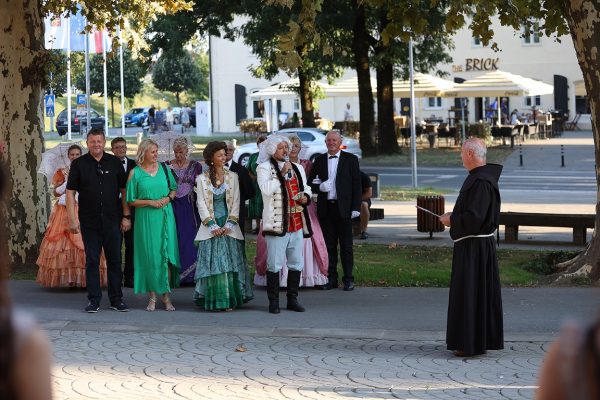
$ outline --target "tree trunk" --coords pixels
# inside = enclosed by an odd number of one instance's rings
[[[600,189],[600,139],[598,128],[598,121],[600,121],[600,65],[598,61],[598,52],[600,48],[600,20],[596,17],[600,12],[600,4],[596,1],[583,1],[579,2],[563,2],[565,10],[564,14],[568,23],[579,63],[583,73],[587,92],[587,97],[590,103],[592,128],[594,140],[596,167],[596,179]],[[561,267],[565,270],[557,278],[557,282],[567,282],[570,278],[577,277],[587,278],[596,283],[600,283],[600,238],[597,233],[600,226],[600,190],[597,197],[595,229],[592,238],[585,251],[575,258],[565,263]]]
[[[176,100],[177,106],[180,106],[180,92],[176,92],[175,94],[176,96]]]
[[[36,0],[18,2],[14,1],[0,0],[0,72],[0,102],[2,106],[0,122],[0,139],[5,147],[5,151],[0,157],[9,178],[8,190],[5,206],[2,210],[6,218],[6,224],[9,256],[12,267],[35,263],[48,216],[48,195],[44,177],[37,173],[43,149],[43,128],[42,87],[46,79],[47,53],[43,48],[44,33],[40,1]]]
[[[310,88],[311,82],[310,78],[303,72],[302,68],[298,68],[299,87],[301,112],[302,116],[303,127],[316,127],[316,125],[314,117],[313,100]]]
[[[376,155],[376,150],[373,139],[374,123],[374,106],[370,76],[369,47],[368,35],[366,29],[366,25],[364,4],[356,0],[352,0],[352,6],[356,11],[356,17],[353,30],[354,34],[353,39],[352,46],[354,54],[354,61],[357,74],[359,105],[360,134],[359,138],[360,146],[362,150],[363,156],[371,156]]]
[[[378,111],[377,115],[379,139],[378,144],[379,154],[395,154],[399,152],[399,147],[395,131],[393,111],[393,66],[387,63],[378,67],[376,71],[377,81],[377,107]]]

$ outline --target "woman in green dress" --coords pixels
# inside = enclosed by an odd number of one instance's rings
[[[225,168],[227,145],[223,142],[209,142],[203,152],[207,169],[196,178],[197,203],[201,224],[195,239],[198,244],[198,258],[196,264],[194,302],[206,310],[229,311],[254,298],[245,257],[243,236],[238,224],[239,212],[239,186],[237,174]]]
[[[176,182],[169,169],[163,164],[157,162],[158,152],[158,144],[150,139],[145,139],[140,143],[137,154],[137,166],[130,172],[126,190],[126,199],[130,206],[135,206],[134,243],[134,293],[149,293],[149,300],[146,311],[155,311],[157,293],[163,294],[162,300],[167,311],[175,311],[168,294],[172,288],[179,286],[179,270],[180,266],[176,225],[171,203],[176,194]]]
[[[249,171],[249,175],[252,180],[252,184],[256,194],[253,198],[249,199],[248,210],[248,217],[251,222],[254,218],[256,221],[256,227],[253,231],[253,233],[258,234],[260,226],[260,220],[262,217],[263,206],[262,195],[258,186],[257,181],[256,169],[258,165],[258,151],[249,157],[246,167]],[[257,147],[260,147],[260,144],[268,138],[265,134],[260,134],[257,138]]]

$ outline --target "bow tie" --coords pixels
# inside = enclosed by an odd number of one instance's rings
[[[126,165],[127,163],[127,159],[123,159],[122,162],[123,165]]]
[[[328,157],[330,158],[329,159],[339,158],[338,157],[337,155],[333,155]]]

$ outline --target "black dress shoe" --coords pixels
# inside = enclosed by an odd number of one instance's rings
[[[328,283],[322,286],[322,290],[328,290],[337,289],[338,287],[337,283],[333,284],[332,283]]]
[[[352,291],[354,290],[354,286],[353,282],[347,282],[349,283],[345,283],[344,286],[343,290],[346,291]]]

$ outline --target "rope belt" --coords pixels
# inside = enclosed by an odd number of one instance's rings
[[[478,238],[493,237],[495,234],[495,232],[493,232],[489,234],[474,235],[470,235],[462,237],[453,241],[456,243],[465,239],[470,238]]]

